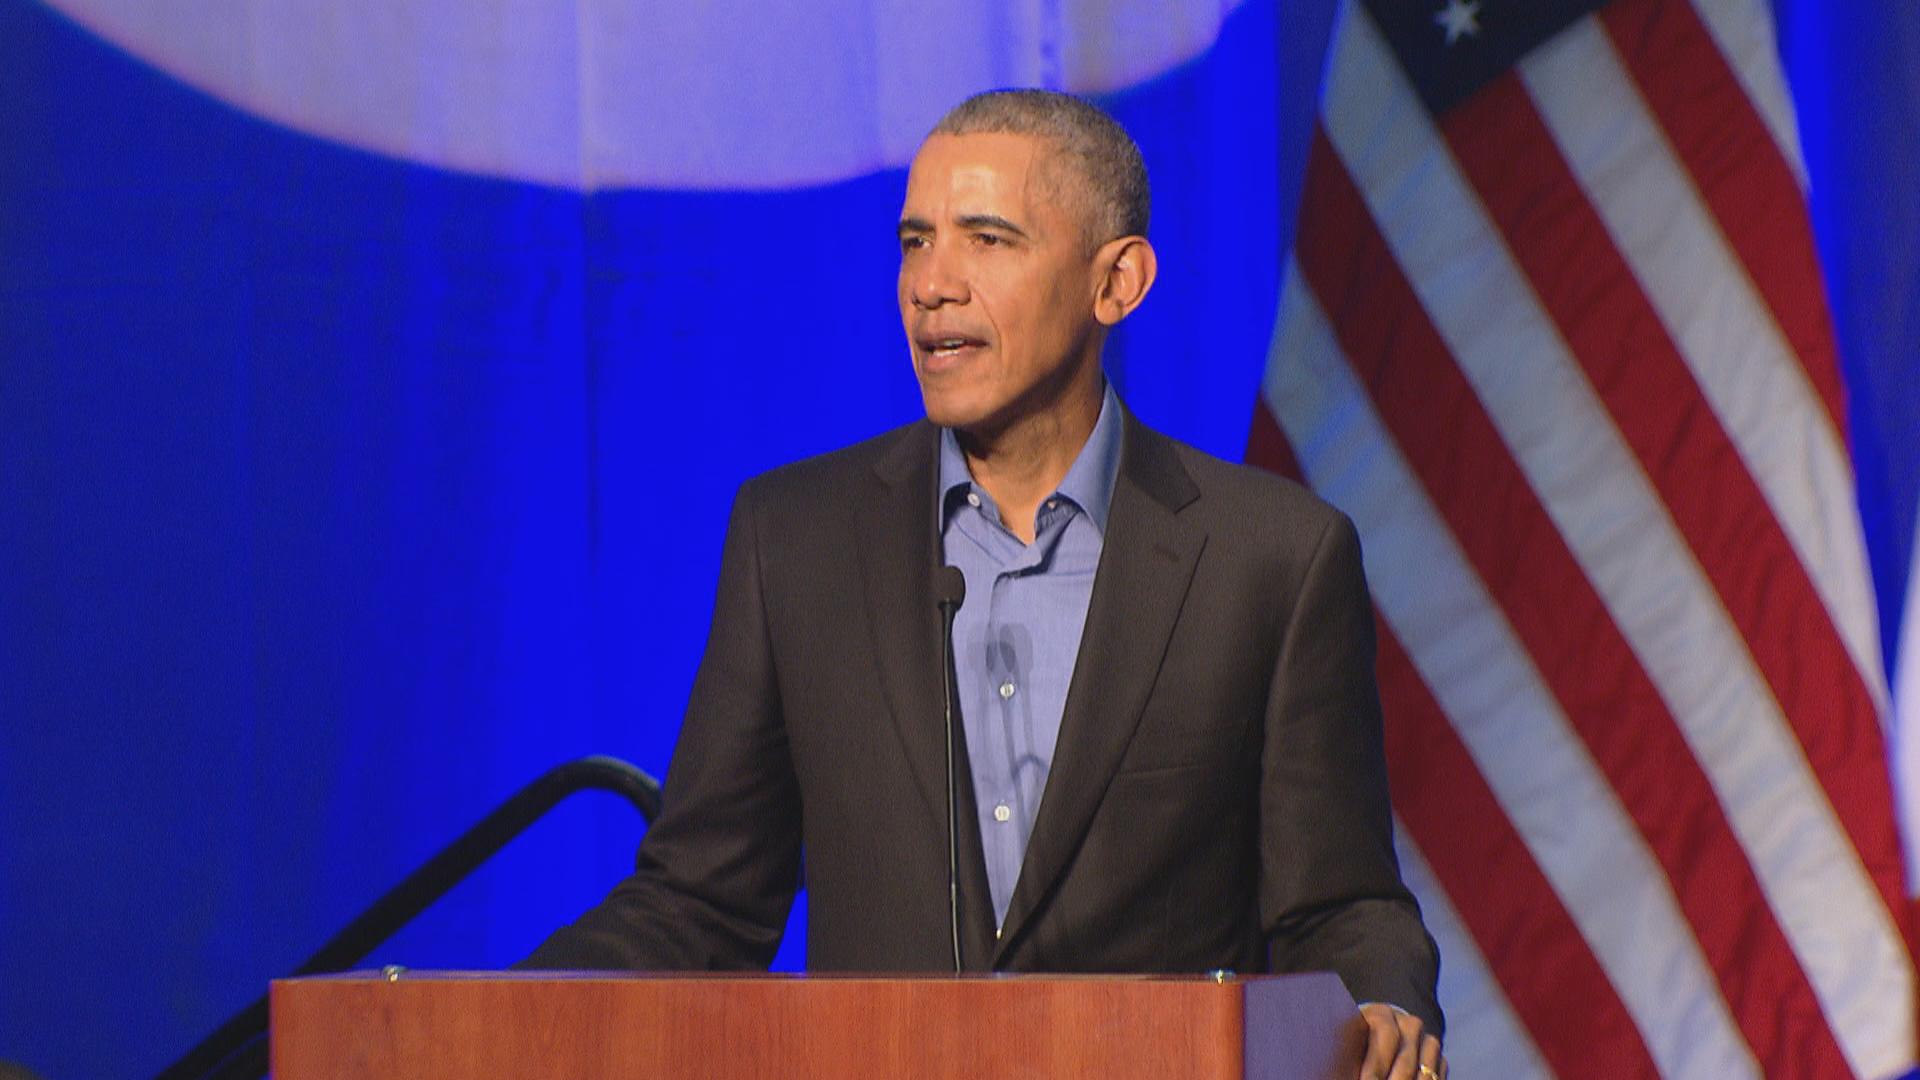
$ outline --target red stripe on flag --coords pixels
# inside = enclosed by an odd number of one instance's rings
[[[1902,926],[1904,886],[1891,789],[1876,705],[1812,580],[1623,256],[1619,252],[1517,76],[1509,72],[1445,118],[1440,129],[1518,262],[1683,534],[1756,661],[1875,884]]]
[[[1804,197],[1788,161],[1693,6],[1686,0],[1622,0],[1604,7],[1598,15],[1650,108],[1793,349],[1844,444],[1846,430],[1844,395],[1821,273]]]
[[[1352,366],[1449,527],[1660,864],[1741,1029],[1761,1061],[1792,1060],[1806,1052],[1844,1075],[1847,1066],[1812,990],[1707,779],[1667,707],[1546,512],[1429,318],[1322,132],[1310,153],[1298,244],[1301,265]]]
[[[1269,407],[1262,398],[1256,405],[1245,458],[1246,462],[1304,485],[1306,480],[1288,441],[1273,417]]]
[[[1516,1014],[1557,1076],[1657,1077],[1658,1071],[1633,1020],[1573,920],[1519,837],[1391,628],[1377,617],[1377,659],[1391,791],[1400,819],[1484,955]],[[1256,408],[1246,457],[1248,462],[1297,481],[1305,479],[1288,441],[1263,400]]]
[[[1377,665],[1385,723],[1385,743],[1391,789],[1406,828],[1485,956],[1513,1009],[1555,1074],[1562,1077],[1658,1077],[1658,1070],[1634,1022],[1570,915],[1533,859],[1391,629],[1377,617],[1379,647]]]

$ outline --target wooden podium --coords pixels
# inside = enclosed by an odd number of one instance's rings
[[[1365,1025],[1339,979],[1329,974],[1259,977],[978,976],[972,977],[513,975],[409,972],[393,977],[372,973],[275,981],[270,993],[272,1071],[277,1080],[475,1080],[508,1077],[631,1078],[971,1080],[1002,1078],[1352,1080],[1363,1052]]]

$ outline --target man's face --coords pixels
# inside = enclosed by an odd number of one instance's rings
[[[987,435],[1055,409],[1078,380],[1097,377],[1100,336],[1093,306],[1098,282],[1075,207],[1081,203],[1071,187],[1077,179],[1043,140],[1017,134],[932,135],[914,158],[899,226],[901,250],[898,302],[927,416],[937,424]]]

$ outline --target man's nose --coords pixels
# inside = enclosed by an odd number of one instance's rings
[[[917,261],[910,274],[909,284],[914,307],[930,311],[946,303],[964,303],[970,297],[965,276],[942,245],[934,245]]]

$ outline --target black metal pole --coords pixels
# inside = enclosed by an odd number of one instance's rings
[[[593,756],[559,765],[533,780],[369,906],[293,972],[292,977],[348,970],[465,878],[561,801],[583,790],[606,790],[626,798],[649,824],[660,812],[660,784],[637,767],[613,757]],[[268,998],[263,994],[159,1074],[158,1080],[257,1077],[266,1075],[265,1035],[268,1029]]]

